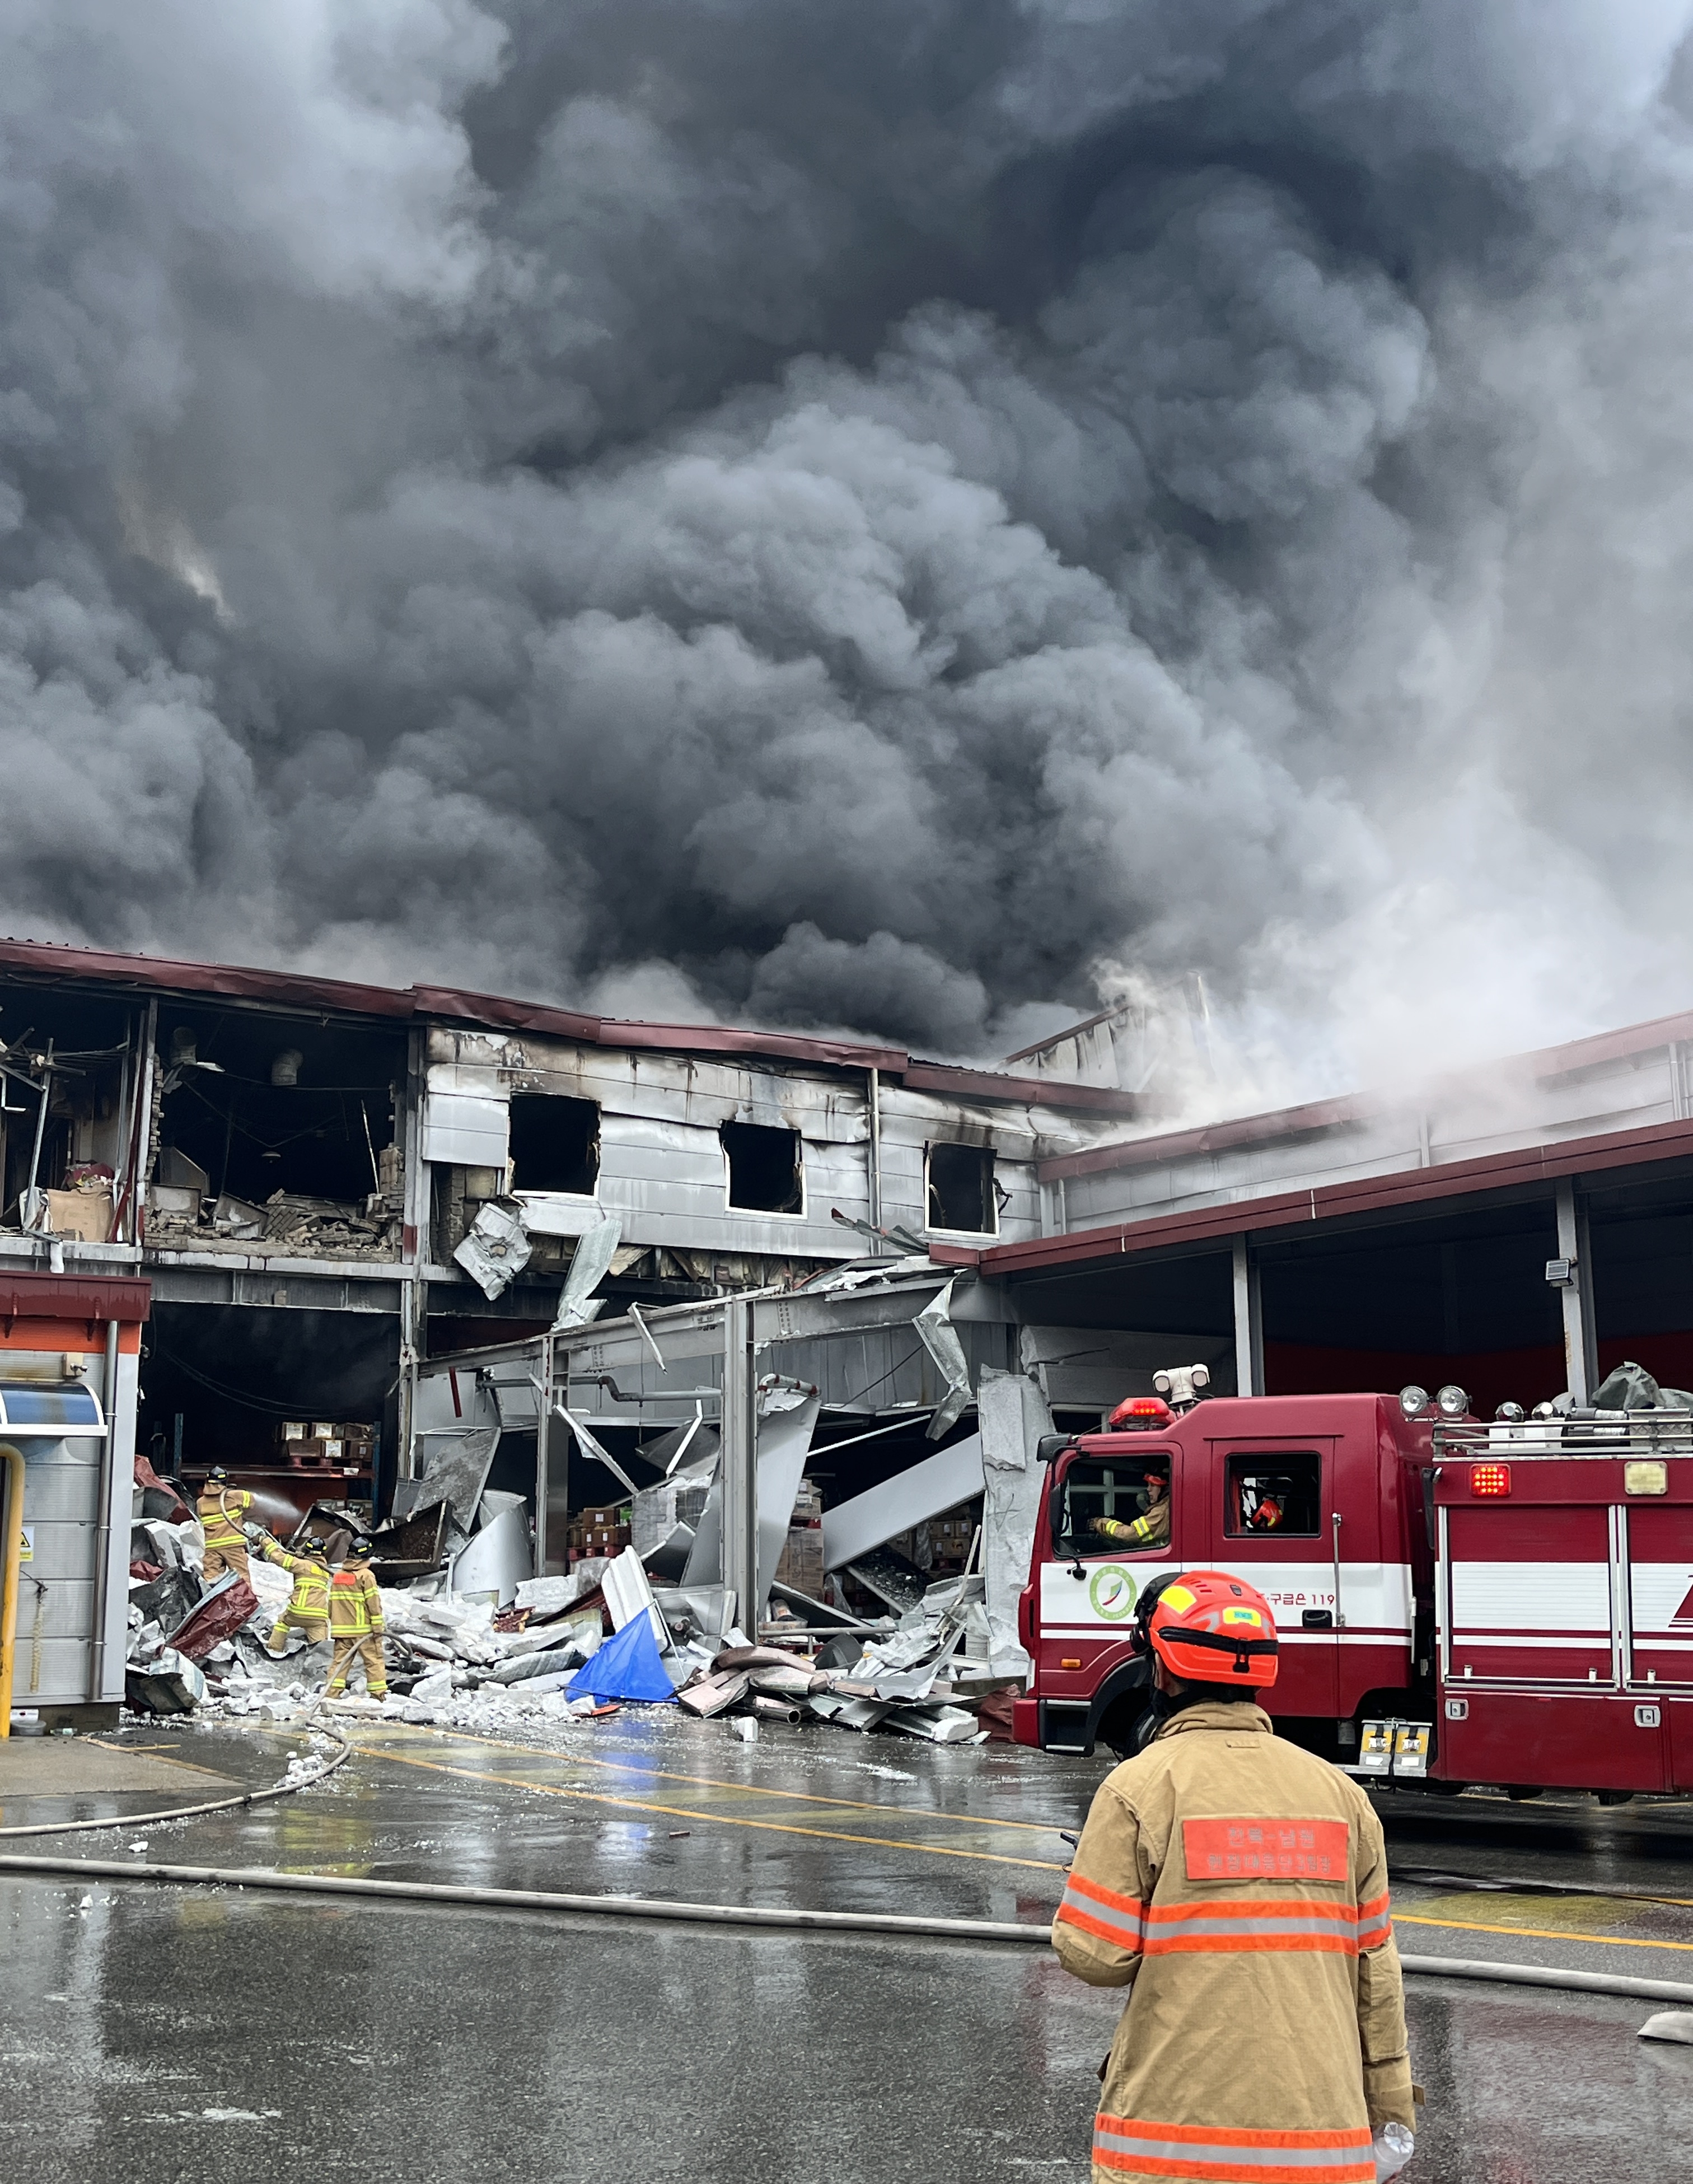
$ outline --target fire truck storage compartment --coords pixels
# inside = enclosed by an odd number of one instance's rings
[[[1693,1416],[1661,1412],[1580,1416],[1513,1426],[1440,1428],[1436,1437],[1441,1556],[1438,1577],[1441,1663],[1435,1774],[1448,1780],[1644,1793],[1693,1787]]]
[[[1582,1691],[1533,1692],[1465,1688],[1448,1684],[1438,1711],[1435,1777],[1459,1783],[1597,1791],[1654,1791],[1671,1788],[1667,1702],[1640,1702],[1635,1695]],[[1682,1729],[1684,1764],[1689,1754],[1686,1728]],[[1675,1711],[1693,1717],[1693,1706]]]
[[[1451,1607],[1449,1676],[1537,1683],[1612,1683],[1613,1662],[1609,1507],[1593,1500],[1559,1500],[1536,1506],[1478,1502],[1449,1507],[1445,1519]],[[1575,1464],[1573,1479],[1543,1482],[1551,1493],[1592,1496],[1598,1483]]]

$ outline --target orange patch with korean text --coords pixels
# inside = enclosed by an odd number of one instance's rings
[[[1350,1880],[1350,1828],[1346,1822],[1332,1819],[1293,1818],[1215,1817],[1186,1819],[1182,1823],[1187,1878],[1189,1882],[1273,1879],[1338,1883]]]

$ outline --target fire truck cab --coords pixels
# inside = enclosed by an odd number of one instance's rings
[[[1056,1751],[1128,1752],[1148,1701],[1148,1666],[1129,1651],[1136,1602],[1150,1576],[1183,1567],[1219,1568],[1248,1577],[1273,1605],[1282,1643],[1279,1676],[1263,1700],[1282,1733],[1356,1774],[1451,1791],[1484,1784],[1529,1796],[1545,1787],[1584,1790],[1616,1802],[1634,1794],[1693,1790],[1693,1410],[1523,1412],[1508,1405],[1490,1425],[1469,1418],[1462,1390],[1449,1387],[1432,1404],[1423,1391],[1199,1401],[1180,1416],[1157,1399],[1136,1398],[1112,1413],[1112,1430],[1042,1440],[1046,1479],[1019,1627],[1034,1668],[1029,1693],[1014,1706],[1016,1738]]]
[[[1090,1752],[1098,1741],[1125,1754],[1147,1703],[1147,1664],[1129,1652],[1136,1602],[1149,1577],[1181,1567],[1223,1568],[1247,1576],[1272,1604],[1283,1641],[1279,1675],[1266,1702],[1283,1733],[1340,1763],[1356,1762],[1364,1722],[1422,1723],[1433,1720],[1433,1527],[1425,1507],[1425,1481],[1433,1481],[1432,1414],[1407,1416],[1399,1397],[1370,1394],[1206,1399],[1178,1415],[1156,1397],[1120,1405],[1111,1430],[1042,1440],[1047,1476],[1020,1617],[1021,1639],[1034,1665],[1030,1691],[1014,1708],[1017,1740],[1054,1750]],[[1161,1472],[1168,1478],[1168,1533],[1155,1517],[1149,1544],[1112,1539],[1100,1526],[1133,1524],[1162,1499],[1150,1481]]]

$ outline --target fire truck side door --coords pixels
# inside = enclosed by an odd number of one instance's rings
[[[1050,1497],[1051,1559],[1039,1563],[1039,1627],[1044,1641],[1072,1638],[1124,1639],[1132,1625],[1140,1587],[1148,1576],[1174,1567],[1182,1537],[1183,1459],[1173,1448],[1123,1435],[1121,1451],[1083,1448],[1061,1460]],[[1145,1473],[1160,1464],[1172,1471],[1172,1531],[1148,1546],[1130,1546],[1101,1536],[1094,1529],[1094,1518],[1129,1524],[1146,1515]]]
[[[1231,1437],[1212,1440],[1209,1518],[1215,1539],[1213,1567],[1236,1571],[1262,1591],[1275,1615],[1281,1646],[1279,1674],[1268,1700],[1271,1712],[1290,1716],[1335,1717],[1338,1706],[1340,1637],[1334,1576],[1336,1440],[1320,1435],[1271,1440]]]

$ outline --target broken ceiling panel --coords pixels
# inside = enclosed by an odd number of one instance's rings
[[[948,1315],[954,1284],[950,1282],[916,1317],[912,1326],[944,1377],[946,1389],[927,1428],[928,1439],[939,1440],[955,1423],[972,1401],[971,1375],[962,1346]]]
[[[431,1434],[421,1444],[425,1452],[423,1479],[430,1502],[444,1497],[450,1504],[453,1519],[464,1532],[470,1533],[499,1439],[499,1427],[471,1428],[459,1432]]]

